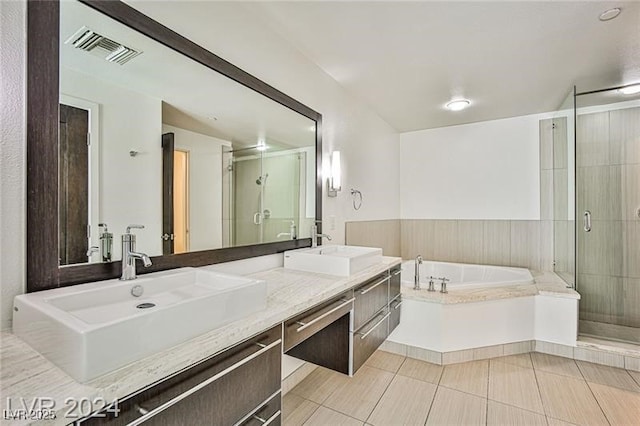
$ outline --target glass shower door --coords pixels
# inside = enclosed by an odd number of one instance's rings
[[[614,90],[576,96],[576,229],[577,251],[577,290],[581,294],[580,307],[580,334],[610,339],[640,343],[640,218],[637,213],[640,208],[640,103],[621,98]]]

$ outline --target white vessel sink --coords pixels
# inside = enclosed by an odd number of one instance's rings
[[[330,245],[313,248],[287,251],[284,254],[284,268],[342,276],[349,276],[367,268],[382,261],[382,249],[378,248],[351,246]]]
[[[38,292],[17,296],[14,302],[13,329],[15,334],[79,382],[85,382],[110,371],[243,317],[266,308],[267,292],[266,282],[237,276],[190,268],[182,268],[145,275],[130,281],[110,280]],[[143,294],[137,298],[132,295],[133,286],[142,286]]]

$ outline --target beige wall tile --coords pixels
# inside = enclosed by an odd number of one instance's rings
[[[613,367],[624,368],[624,355],[609,352],[594,350],[589,348],[579,347],[574,348],[574,359],[577,360],[586,361],[589,363],[595,363]],[[588,380],[587,376],[583,376]],[[584,374],[584,369],[581,369]]]
[[[440,386],[444,386],[451,389],[454,389],[487,398],[487,386],[489,371],[489,360],[482,360],[480,361],[475,361],[458,364],[454,364],[445,366],[440,382]]]
[[[380,350],[400,355],[407,356],[407,346],[403,344],[398,343],[387,340],[385,340],[379,348]]]
[[[443,357],[442,353],[428,350],[421,348],[409,346],[407,348],[407,357],[441,365],[443,364]]]
[[[553,170],[541,170],[540,175],[540,218],[543,220],[554,220],[553,199],[554,195],[553,178]]]
[[[547,426],[547,421],[544,415],[525,410],[494,401],[488,400],[487,426],[503,426],[507,425],[512,426]]]
[[[410,358],[407,358],[400,368],[397,374],[419,380],[425,381],[430,383],[439,384],[444,367],[440,365],[435,364]]]
[[[539,120],[540,154],[540,169],[545,170],[552,169],[554,165],[553,162],[553,119]]]
[[[502,357],[504,353],[504,349],[503,345],[493,345],[495,346],[490,346],[478,348],[473,349],[473,360],[480,360],[498,357]]]
[[[584,114],[578,115],[576,123],[576,143],[582,145],[582,144],[605,143],[609,143],[609,112],[597,112],[599,113]]]
[[[623,278],[597,275],[578,274],[577,290],[581,296],[579,305],[580,319],[591,321],[611,323],[617,323],[623,312],[624,300]]]
[[[640,163],[640,108],[636,107],[612,111],[609,112],[610,120],[610,154],[611,164],[636,164]]]
[[[347,245],[351,245],[382,248],[384,256],[401,256],[401,229],[400,220],[381,220],[377,221],[345,222],[345,241]]]
[[[531,354],[534,367],[537,370],[555,374],[573,377],[582,379],[583,377],[574,360],[557,356],[539,353],[533,353]]]
[[[466,362],[474,360],[474,352],[473,348],[468,350],[464,350],[447,352],[442,354],[442,364],[445,365],[460,363]]]
[[[363,422],[350,417],[330,409],[323,406],[317,409],[305,424],[305,426],[325,426],[329,425],[334,426],[363,426]]]
[[[622,236],[630,232],[627,228],[626,233],[623,228],[623,222],[617,221],[600,221],[592,219],[592,227],[590,232],[583,232],[581,228],[578,237],[577,252],[580,269],[580,273],[587,274],[607,276],[624,276],[623,271],[623,248],[624,244]],[[625,276],[632,276],[628,274]]]
[[[567,121],[566,117],[553,118],[554,127],[553,132],[553,168],[555,169],[568,168],[568,142]]]
[[[640,327],[640,279],[636,278],[623,278],[623,291],[624,295],[623,304],[623,311],[624,315],[621,322],[626,326],[635,327]]]
[[[637,392],[640,392],[640,387],[626,370],[618,368],[581,361],[577,361],[577,364],[584,377],[588,382],[592,382]]]
[[[556,219],[566,219],[568,216],[568,173],[567,169],[557,169],[553,171],[553,217]]]
[[[367,424],[385,426],[394,424],[403,425],[423,425],[426,421],[430,406],[436,392],[436,385],[422,381],[402,376],[396,376],[387,389],[374,410],[367,420]]]
[[[483,221],[473,220],[460,220],[457,224],[457,255],[456,262],[464,263],[481,264],[483,257],[484,230]]]
[[[374,352],[370,358],[365,362],[365,365],[394,373],[396,373],[404,361],[405,360],[405,356],[400,355],[378,350],[379,351]]]
[[[458,223],[454,220],[434,220],[433,237],[432,241],[427,240],[425,243],[433,246],[433,260],[455,262],[457,261],[459,252],[457,243],[458,239]]]
[[[403,259],[414,259],[418,254],[422,255],[424,259],[433,259],[435,254],[435,248],[432,240],[434,233],[435,221],[431,220],[401,220],[401,255]]]
[[[533,269],[540,269],[540,221],[511,221],[511,266],[523,267]]]
[[[318,409],[319,405],[294,394],[289,394],[282,397],[282,416],[283,424],[290,426],[300,426],[304,424],[314,412]]]
[[[608,423],[591,391],[584,380],[544,372],[537,370],[536,374],[544,408],[547,415],[554,418],[581,425],[607,425]]]
[[[588,384],[606,416],[612,425],[631,425],[638,424],[640,417],[640,393],[620,389],[600,384],[590,383]]]
[[[441,386],[438,389],[426,423],[428,425],[462,425],[469,426],[486,424],[486,413],[487,399],[465,393],[445,388]]]
[[[553,231],[554,235],[553,242],[554,245],[553,250],[553,255],[555,262],[554,272],[567,272],[569,267],[569,243],[568,230],[569,222],[565,220],[554,220]]]
[[[531,340],[529,341],[518,342],[506,344],[503,345],[503,351],[505,356],[510,355],[523,354],[527,354],[534,350],[534,341]]]
[[[637,357],[625,356],[625,369],[632,371],[639,372],[640,372],[640,357]],[[634,375],[633,374],[634,378],[638,379],[638,375]]]
[[[510,221],[493,220],[491,221],[488,220],[483,222],[484,228],[483,263],[490,265],[510,265],[511,243],[511,226]]]
[[[544,413],[543,407],[539,393],[535,375],[533,369],[520,367],[495,360],[491,360],[490,365],[488,399],[497,401],[528,410],[540,413]]]
[[[540,269],[544,271],[554,271],[554,233],[553,229],[554,225],[554,221],[540,221]]]
[[[362,366],[354,376],[341,384],[335,390],[323,404],[325,406],[339,412],[363,421],[365,421],[371,413],[382,395],[393,378],[395,374],[366,366]]]
[[[564,345],[557,344],[549,342],[541,341],[535,341],[534,347],[536,352],[564,357],[569,358],[573,358],[573,347]]]
[[[623,241],[624,276],[631,278],[640,278],[640,220],[623,222]],[[617,227],[612,230],[615,236],[619,238],[620,234],[617,234]]]

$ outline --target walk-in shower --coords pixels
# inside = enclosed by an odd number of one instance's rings
[[[581,295],[579,319],[579,334],[615,340],[640,343],[640,93],[628,95],[620,87],[607,89],[575,93],[573,115],[568,121],[574,126],[575,235],[575,287]]]

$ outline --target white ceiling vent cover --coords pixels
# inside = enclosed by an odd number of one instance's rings
[[[126,46],[97,33],[84,26],[75,33],[64,43],[72,45],[76,48],[83,50],[108,61],[123,65],[135,57],[141,54],[142,52]]]

